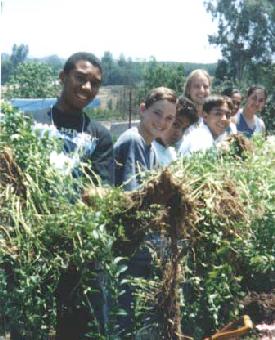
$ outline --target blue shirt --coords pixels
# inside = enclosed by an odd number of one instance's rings
[[[156,155],[154,149],[152,145],[148,145],[138,131],[137,127],[133,127],[125,131],[118,139],[114,146],[115,164],[115,185],[119,186],[123,184],[123,188],[127,191],[131,191],[137,189],[140,185],[142,181],[141,176],[142,172],[150,170],[154,168],[157,164]]]
[[[243,111],[239,111],[236,116],[236,123],[237,131],[240,133],[244,134],[247,138],[251,138],[254,133],[264,133],[265,131],[265,126],[263,120],[256,116],[255,117],[254,125],[251,127],[248,125],[243,115]]]

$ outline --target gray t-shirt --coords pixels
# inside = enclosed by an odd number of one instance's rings
[[[142,181],[141,178],[141,173],[153,169],[157,164],[156,155],[154,149],[151,145],[146,144],[145,140],[140,134],[136,126],[131,128],[125,131],[118,139],[114,146],[115,164],[115,185],[119,186],[123,184],[124,191],[132,191],[138,188]]]

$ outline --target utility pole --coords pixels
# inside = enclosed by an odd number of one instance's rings
[[[129,121],[128,126],[129,130],[131,128],[132,114],[132,88],[130,88],[129,95]]]

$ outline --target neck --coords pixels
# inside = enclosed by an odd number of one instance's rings
[[[254,112],[250,110],[245,106],[243,110],[243,114],[246,120],[251,121],[254,119],[255,112],[254,114]]]
[[[78,109],[75,109],[66,104],[66,102],[60,97],[55,105],[56,108],[62,113],[69,116],[73,116],[77,117],[78,116],[82,116],[82,111]]]
[[[213,139],[214,139],[214,142],[218,137],[222,134],[218,135],[214,133],[213,132],[206,123],[204,123],[204,127],[206,127],[211,134]]]
[[[79,132],[83,132],[85,128],[86,121],[85,114],[81,112],[77,112],[72,113],[67,111],[64,112],[58,105],[55,105],[51,111],[51,115],[52,123],[58,127],[58,128],[73,129],[78,131]]]
[[[215,141],[219,136],[220,135],[214,135],[212,132],[212,136]]]
[[[139,126],[138,129],[140,134],[143,138],[144,139],[146,144],[149,145],[151,144],[154,138],[151,134],[150,135],[144,126],[142,121],[141,121]]]
[[[199,117],[203,117],[203,105],[197,104],[196,105],[197,112]]]
[[[156,141],[160,144],[165,147],[168,147],[168,143],[166,143],[163,139],[159,138],[156,138]]]

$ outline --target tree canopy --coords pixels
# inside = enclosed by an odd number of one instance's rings
[[[203,1],[207,9],[212,15],[214,20],[218,20],[218,33],[209,36],[209,43],[220,46],[224,62],[221,66],[227,66],[227,75],[235,82],[241,82],[248,73],[252,81],[258,81],[261,71],[261,67],[270,66],[275,56],[275,27],[274,23],[275,15],[275,8],[273,0],[218,0],[214,1],[210,0]]]
[[[7,97],[32,98],[40,98],[55,97],[57,94],[57,85],[55,85],[55,80],[54,73],[51,67],[44,63],[36,62],[32,61],[28,61],[20,64],[17,66],[16,71],[11,77],[7,84],[8,86]]]
[[[12,53],[9,57],[9,55],[5,55],[5,58],[2,58],[1,63],[1,84],[5,84],[14,73],[18,65],[26,60],[28,55],[28,45],[21,44],[19,45],[14,44],[12,48]]]

